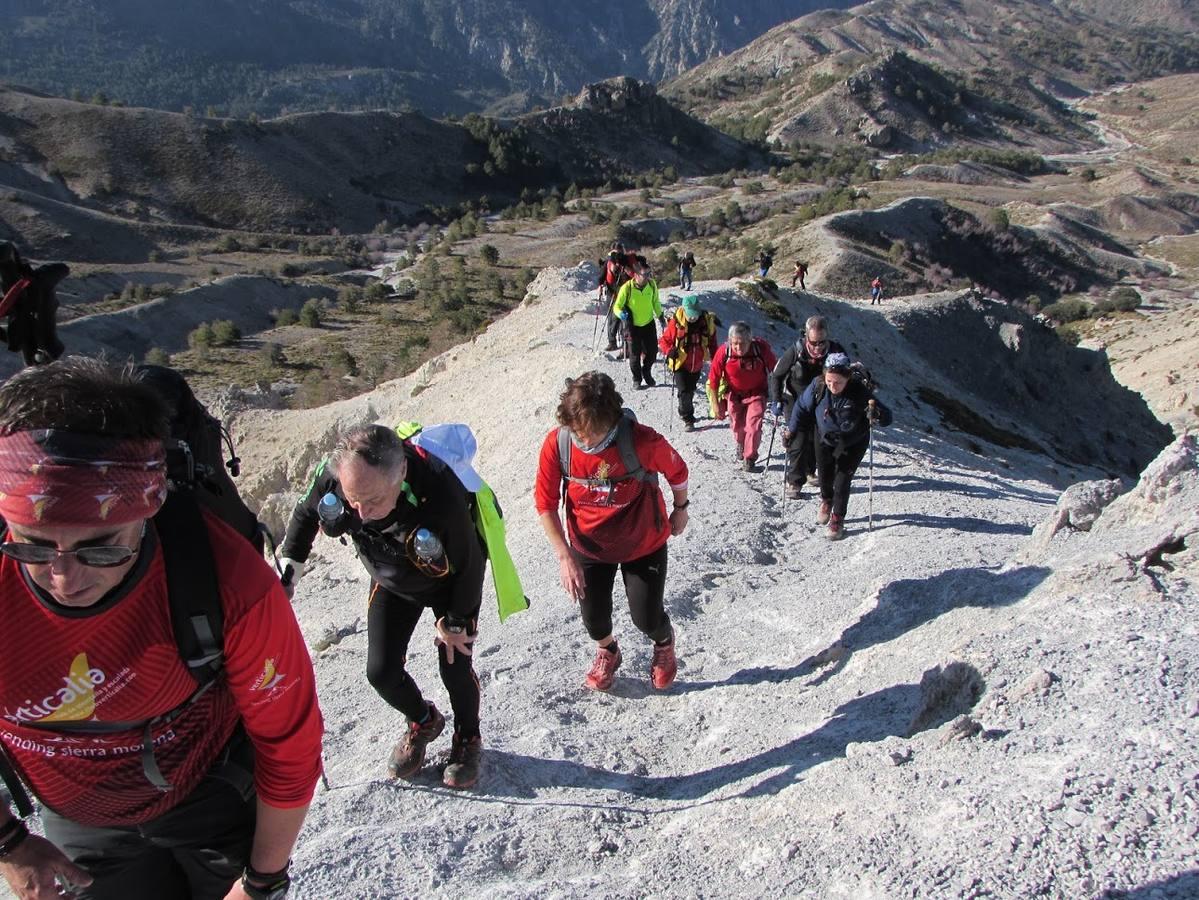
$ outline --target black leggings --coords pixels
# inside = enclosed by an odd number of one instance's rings
[[[684,369],[680,369],[674,373],[674,378],[677,395],[678,411],[684,422],[695,423],[694,397],[702,372],[691,372]]]
[[[653,320],[645,325],[639,326],[631,326],[629,331],[631,340],[630,353],[629,359],[631,372],[634,382],[639,382],[646,378],[652,378],[651,369],[657,354],[657,331]]]
[[[661,548],[636,560],[620,563],[603,563],[571,551],[583,570],[585,587],[584,596],[579,602],[582,619],[590,637],[598,642],[612,635],[612,596],[616,570],[620,569],[632,619],[638,629],[655,641],[664,641],[671,636],[671,622],[663,607],[667,565],[667,546],[665,542]]]
[[[223,900],[249,860],[256,819],[256,797],[253,779],[254,755],[251,743],[240,726],[206,776],[178,805],[150,821],[137,825],[105,827],[82,825],[44,808],[40,811],[47,838],[95,879],[90,887],[77,889],[73,896],[82,900],[158,900],[169,897],[196,900]]]
[[[417,623],[426,608],[392,593],[376,584],[372,586],[367,617],[368,638],[367,679],[384,700],[411,720],[420,720],[426,714],[426,703],[419,688],[405,668],[408,647]],[[472,657],[456,653],[452,664],[447,661],[445,645],[438,643],[440,675],[449,695],[456,731],[465,738],[479,734],[480,686],[472,665]],[[477,634],[477,610],[472,615],[468,631],[473,636]],[[445,615],[445,607],[432,606],[435,620]]]
[[[867,450],[870,441],[866,440],[840,449],[828,446],[816,438],[816,464],[819,475],[821,498],[832,503],[832,513],[842,517],[846,514],[851,481]]]

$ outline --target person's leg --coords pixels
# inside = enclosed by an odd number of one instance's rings
[[[764,395],[755,395],[745,399],[745,433],[744,454],[746,458],[754,459],[758,457],[760,446],[762,439],[766,399]]]
[[[473,666],[473,657],[456,652],[452,664],[447,659],[446,646],[438,641],[439,667],[442,681],[447,690],[454,716],[454,731],[462,737],[474,737],[480,733],[480,684]],[[477,615],[470,619],[468,631],[472,638],[477,637]]]
[[[745,434],[745,406],[740,398],[729,395],[727,399],[727,412],[730,419],[731,427],[738,452],[739,458],[744,458]]]
[[[617,338],[620,325],[620,321],[612,311],[613,296],[611,291],[605,286],[604,294],[607,312],[606,316],[607,350],[615,349],[617,345]]]
[[[612,592],[618,565],[599,562],[572,551],[572,555],[582,568],[584,577],[584,595],[579,601],[580,614],[588,635],[602,647],[606,646],[612,642],[613,635],[612,618]]]
[[[846,514],[852,479],[866,452],[868,445],[868,441],[862,441],[843,450],[835,459],[835,471],[832,490],[833,496],[833,515],[843,518]]]
[[[414,630],[425,608],[395,595],[378,585],[372,585],[367,616],[367,679],[378,694],[391,706],[401,712],[411,721],[420,721],[426,714],[428,706],[418,687],[405,668],[407,650]]]
[[[663,604],[668,562],[667,546],[664,542],[661,548],[641,558],[620,564],[620,569],[628,600],[631,617],[635,626],[643,633],[656,642],[668,641],[672,635],[672,626]]]
[[[657,333],[655,324],[652,320],[647,324],[636,328],[637,335],[636,339],[638,355],[641,359],[643,380],[650,384],[654,383],[652,376],[652,367],[656,359],[657,347]]]
[[[682,369],[675,373],[675,381],[678,403],[678,411],[683,421],[692,425],[695,421],[694,395],[701,376],[701,372],[692,372]]]
[[[153,846],[136,828],[103,828],[81,825],[42,808],[41,816],[46,837],[70,859],[90,874],[94,880],[89,887],[75,889],[72,896],[80,900],[158,900],[163,897],[188,897],[187,878],[169,850]]]
[[[827,447],[817,436],[814,441],[815,445],[814,451],[816,468],[818,474],[820,495],[822,502],[817,518],[818,524],[825,524],[831,512],[834,495],[833,489],[835,466],[835,459],[832,448]]]

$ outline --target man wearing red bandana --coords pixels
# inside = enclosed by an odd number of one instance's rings
[[[166,564],[156,517],[168,494],[164,451],[168,418],[160,396],[131,372],[78,357],[23,371],[0,386],[0,512],[6,528],[0,548],[0,591],[6,623],[0,634],[0,759],[39,800],[46,839],[31,834],[7,807],[0,806],[0,871],[21,900],[70,896],[86,900],[164,897],[208,900],[286,897],[289,859],[320,772],[321,721],[310,658],[286,596],[274,573],[247,541],[213,515],[203,513],[223,616],[223,670],[203,691],[181,658],[168,604]]]

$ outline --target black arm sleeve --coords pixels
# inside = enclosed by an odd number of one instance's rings
[[[324,494],[337,488],[338,484],[336,480],[326,469],[326,463],[322,462],[314,476],[305,494],[294,507],[280,552],[283,557],[301,562],[307,561],[319,527],[317,505]]]
[[[768,379],[768,391],[770,403],[777,402],[783,399],[783,384],[796,360],[796,351],[793,344],[782,355],[777,362]]]

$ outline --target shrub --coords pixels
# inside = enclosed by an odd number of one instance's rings
[[[1078,331],[1076,326],[1069,324],[1062,324],[1055,327],[1055,332],[1062,341],[1072,346],[1077,346],[1081,340],[1081,336]]]
[[[315,298],[311,298],[304,303],[299,313],[298,320],[301,325],[311,328],[319,328],[322,320],[322,311],[320,301]]]
[[[241,338],[241,334],[240,330],[232,320],[218,320],[213,322],[211,327],[212,337],[212,344],[215,346],[227,346],[237,343]]]
[[[1078,321],[1089,317],[1091,309],[1086,302],[1077,298],[1059,301],[1044,308],[1043,313],[1055,321],[1063,324]]]
[[[1136,289],[1126,286],[1122,286],[1114,289],[1110,292],[1107,299],[1099,304],[1102,311],[1116,310],[1121,311],[1132,311],[1138,308],[1142,302],[1142,297]]]
[[[161,366],[170,366],[170,355],[162,349],[157,347],[151,347],[144,356],[143,362],[147,364]]]
[[[188,334],[188,345],[193,349],[206,349],[212,346],[214,339],[212,326],[208,323],[203,323]]]
[[[994,231],[1001,232],[1007,231],[1010,225],[1010,217],[1006,210],[1002,208],[992,208],[988,214],[988,222],[990,226]]]
[[[263,344],[259,350],[259,356],[262,362],[267,366],[271,368],[284,365],[287,361],[283,347],[279,343],[273,342],[268,342]]]
[[[498,250],[494,245],[488,244],[483,244],[479,250],[479,255],[485,264],[490,266],[494,266],[498,263],[500,255]]]
[[[1080,172],[1080,178],[1085,182],[1094,182],[1098,177],[1096,170],[1090,167],[1085,167]]]
[[[275,315],[275,326],[282,327],[296,324],[298,320],[298,315],[296,311],[290,308],[287,308],[276,311]]]

